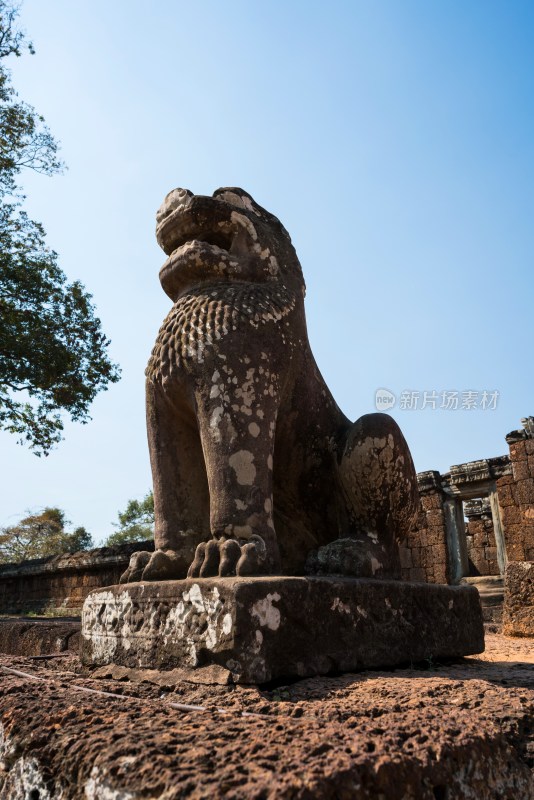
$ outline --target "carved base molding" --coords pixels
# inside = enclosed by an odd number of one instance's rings
[[[478,591],[473,587],[331,577],[266,577],[262,578],[212,578],[119,585],[93,591],[85,601],[82,618],[82,663],[95,667],[113,664],[131,668],[169,670],[178,668],[216,675],[220,683],[223,671],[235,683],[262,683],[279,678],[305,677],[464,656],[484,651],[483,621]]]

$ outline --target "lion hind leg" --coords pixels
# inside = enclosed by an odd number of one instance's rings
[[[354,530],[368,541],[370,558],[374,560],[372,573],[387,576],[398,576],[400,572],[398,545],[407,535],[413,523],[418,506],[417,478],[408,446],[398,425],[389,415],[377,413],[363,416],[354,423],[348,433],[340,466],[340,478]]]

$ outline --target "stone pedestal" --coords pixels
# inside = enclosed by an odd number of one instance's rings
[[[85,665],[101,666],[113,663],[127,667],[157,669],[218,667],[229,672],[235,683],[261,683],[277,678],[304,677],[474,654],[484,651],[483,623],[478,592],[474,587],[437,585],[378,580],[322,577],[268,577],[264,578],[217,578],[128,584],[100,589],[87,596],[82,615],[82,660]]]

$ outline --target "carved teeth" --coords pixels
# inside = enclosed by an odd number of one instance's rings
[[[168,216],[173,212],[177,210],[182,210],[186,208],[194,194],[188,190],[181,188],[175,188],[168,193],[156,214],[156,222],[158,225]]]

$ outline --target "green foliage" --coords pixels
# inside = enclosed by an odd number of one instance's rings
[[[129,500],[125,510],[122,512],[118,512],[119,523],[113,525],[119,529],[109,536],[105,543],[107,546],[111,546],[133,541],[141,541],[153,538],[154,528],[154,500],[153,493],[151,490],[141,501],[137,500]]]
[[[95,547],[92,536],[84,526],[77,527],[72,533],[66,535],[67,552],[72,553],[89,550]]]
[[[1,59],[21,55],[25,41],[24,33],[14,28],[18,9],[8,0],[0,0],[0,382],[0,427],[18,435],[20,442],[26,441],[37,455],[47,454],[53,445],[61,440],[63,425],[62,412],[66,412],[72,420],[84,423],[90,419],[88,409],[97,393],[119,379],[119,369],[107,357],[108,340],[103,333],[89,294],[78,280],[70,285],[57,263],[57,254],[46,246],[44,230],[41,225],[31,220],[20,206],[24,198],[17,188],[17,177],[24,168],[48,175],[60,172],[63,166],[58,157],[58,145],[33,107],[19,100],[11,84],[11,76]],[[26,47],[33,54],[32,44],[27,42]]]
[[[76,552],[80,550],[87,550],[94,546],[92,538],[85,528],[79,527],[69,533],[64,527],[70,523],[65,519],[64,512],[57,508],[46,507],[41,513],[27,516],[16,525],[0,529],[0,563],[18,563],[25,560]]]

